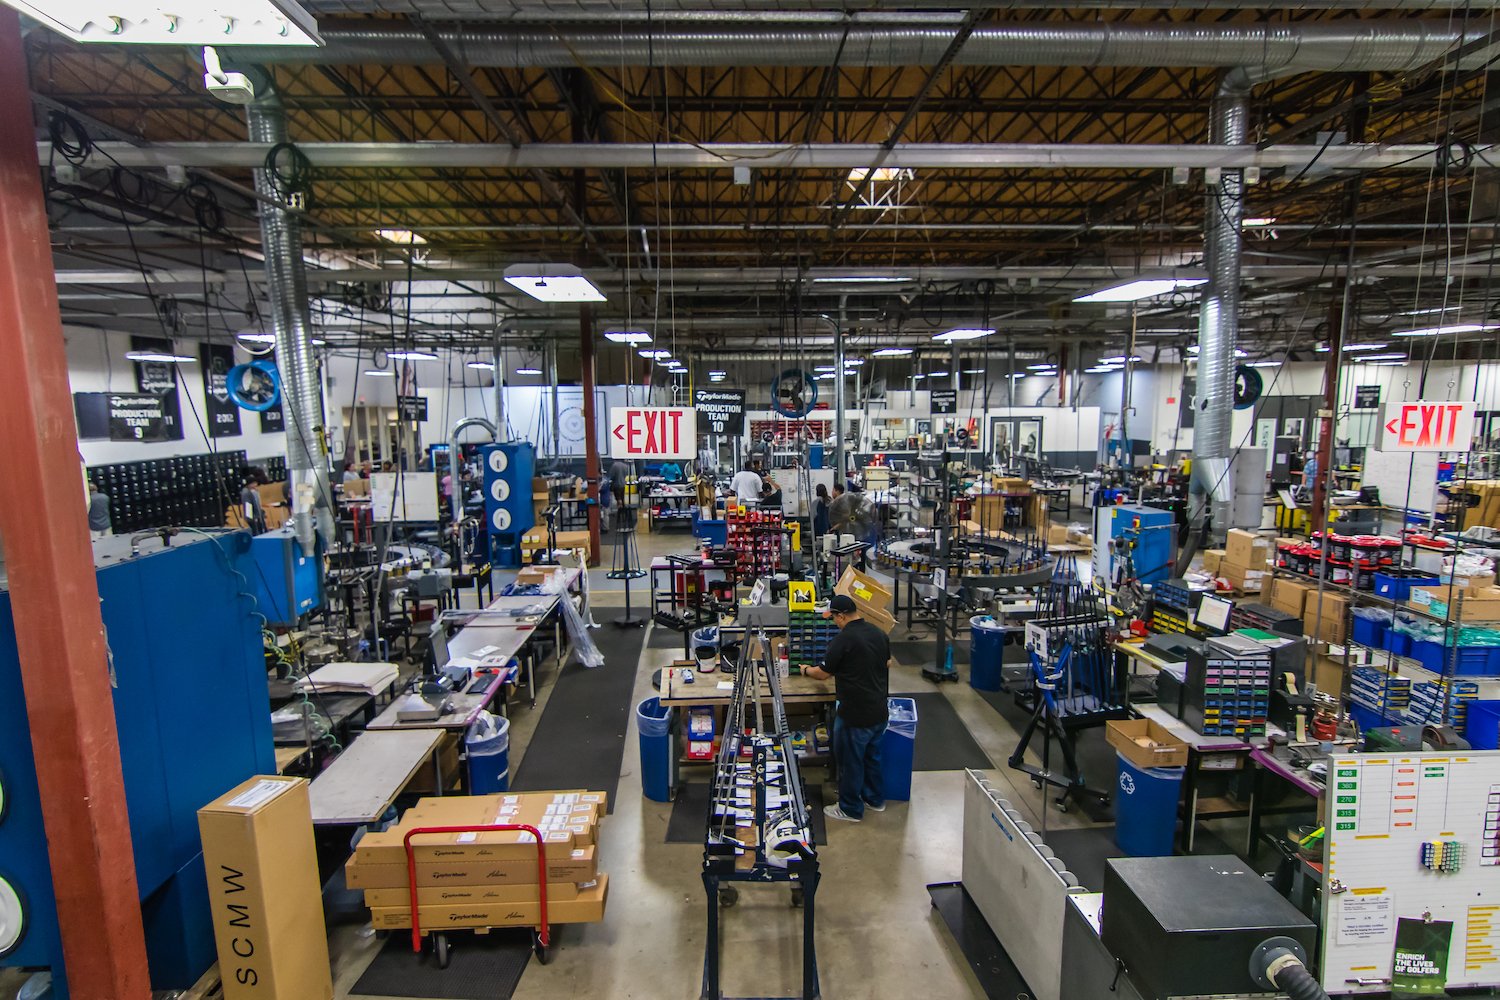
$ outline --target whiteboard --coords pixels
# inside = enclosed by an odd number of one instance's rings
[[[1397,923],[1402,918],[1452,923],[1446,982],[1447,987],[1500,985],[1500,750],[1352,755],[1330,759],[1328,800],[1325,808],[1327,886],[1342,890],[1324,892],[1322,984],[1329,994],[1387,993],[1386,985],[1352,986],[1348,980],[1390,980]],[[1455,873],[1434,872],[1421,863],[1424,843],[1457,842],[1463,846],[1463,861]]]
[[[1438,452],[1384,452],[1374,449],[1367,449],[1362,469],[1361,485],[1365,487],[1379,487],[1381,505],[1432,513],[1435,509],[1437,497],[1437,474]]]
[[[370,491],[373,521],[378,524],[392,521],[435,522],[440,520],[436,472],[409,472],[405,473],[375,473],[370,476]]]

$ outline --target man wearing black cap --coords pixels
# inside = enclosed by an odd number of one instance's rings
[[[881,749],[888,718],[888,665],[890,650],[888,636],[860,616],[854,601],[846,595],[834,595],[824,616],[831,617],[841,631],[829,644],[823,668],[807,667],[804,673],[816,679],[834,678],[837,697],[837,708],[833,732],[833,750],[838,769],[839,803],[825,806],[824,813],[832,819],[859,822],[867,808],[877,812],[885,810]]]

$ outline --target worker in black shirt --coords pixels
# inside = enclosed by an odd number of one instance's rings
[[[831,618],[841,631],[829,644],[823,668],[807,667],[804,672],[815,679],[835,679],[837,706],[833,732],[833,750],[838,770],[839,803],[825,806],[824,812],[830,818],[853,822],[862,820],[865,810],[884,811],[885,801],[881,757],[882,744],[888,721],[888,663],[891,653],[888,637],[878,628],[863,619],[850,596],[834,595],[825,616]]]

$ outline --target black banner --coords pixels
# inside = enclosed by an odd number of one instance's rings
[[[280,433],[285,431],[285,426],[282,406],[282,402],[279,398],[276,403],[268,409],[259,412],[261,433]]]
[[[240,409],[229,397],[227,376],[229,371],[234,365],[234,354],[231,345],[200,344],[200,354],[208,435],[212,438],[241,435]]]
[[[746,397],[746,389],[710,389],[698,388],[693,391],[693,404],[700,414],[699,431],[714,434],[743,434]]]
[[[957,414],[958,391],[954,389],[943,389],[941,390],[930,390],[931,411],[933,415]]]
[[[138,391],[160,397],[162,406],[163,437],[146,439],[131,437],[124,440],[180,440],[184,437],[176,375],[176,365],[169,362],[134,362]],[[172,356],[176,352],[170,339],[131,336],[130,351],[135,352],[148,352]]]
[[[114,441],[159,442],[176,439],[169,435],[166,424],[165,397],[154,393],[107,393],[106,400],[109,438]]]
[[[1353,405],[1353,409],[1379,409],[1381,387],[1377,385],[1356,386]]]
[[[426,421],[428,417],[428,402],[427,397],[416,395],[399,395],[398,400],[398,406],[401,419],[408,421]]]

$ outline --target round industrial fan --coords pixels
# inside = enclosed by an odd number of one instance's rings
[[[879,526],[878,512],[874,504],[866,494],[846,492],[832,501],[829,508],[829,516],[831,533],[852,535],[862,541],[872,540]]]

